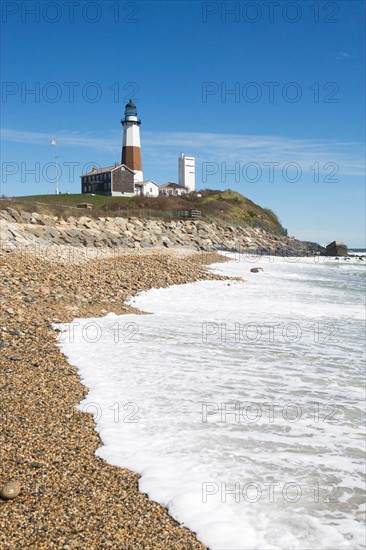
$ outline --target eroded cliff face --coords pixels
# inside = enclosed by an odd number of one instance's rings
[[[188,220],[166,221],[133,218],[109,217],[93,219],[86,216],[78,218],[71,217],[65,220],[50,216],[7,208],[0,211],[0,242],[3,249],[21,248],[30,246],[47,247],[54,245],[78,247],[119,249],[148,248],[182,248],[207,251],[223,250],[247,253],[304,256],[325,251],[315,243],[303,242],[289,237],[277,235],[258,228],[228,225],[200,220]]]

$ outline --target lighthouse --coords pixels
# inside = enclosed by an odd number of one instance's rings
[[[125,115],[121,122],[123,129],[122,158],[121,163],[131,169],[134,173],[134,183],[142,182],[143,180],[140,138],[140,126],[141,122],[137,115],[137,108],[131,99],[125,106]]]

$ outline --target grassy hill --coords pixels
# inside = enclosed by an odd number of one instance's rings
[[[285,233],[285,229],[281,225],[277,217],[271,210],[261,207],[237,192],[230,190],[223,191],[215,190],[204,190],[197,193],[192,193],[186,196],[178,197],[159,196],[155,198],[137,197],[114,197],[86,194],[34,195],[0,200],[0,209],[9,206],[20,209],[65,217],[85,215],[96,217],[117,215],[144,217],[152,217],[173,219],[178,217],[178,211],[194,209],[201,211],[203,218],[238,225],[247,225],[260,227],[281,234]],[[92,210],[76,209],[76,205],[87,202],[93,206]]]

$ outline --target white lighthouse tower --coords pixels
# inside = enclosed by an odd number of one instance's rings
[[[140,126],[141,122],[137,115],[136,105],[130,100],[125,107],[125,117],[121,121],[123,128],[123,133],[122,156],[121,162],[134,172],[134,183],[142,182],[143,180],[140,138]]]

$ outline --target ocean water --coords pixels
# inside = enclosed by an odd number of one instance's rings
[[[83,383],[90,389],[79,409],[93,413],[103,445],[96,453],[110,463],[140,473],[139,489],[167,508],[173,517],[193,531],[204,544],[215,550],[262,549],[310,550],[362,549],[365,542],[364,516],[365,512],[364,412],[365,404],[364,356],[365,344],[365,261],[350,259],[253,257],[227,253],[232,261],[210,267],[216,272],[245,280],[207,281],[145,292],[131,300],[131,304],[150,314],[117,316],[112,313],[101,319],[78,319],[62,327],[59,344],[71,363],[77,367]],[[250,273],[251,267],[262,267],[264,272]]]

